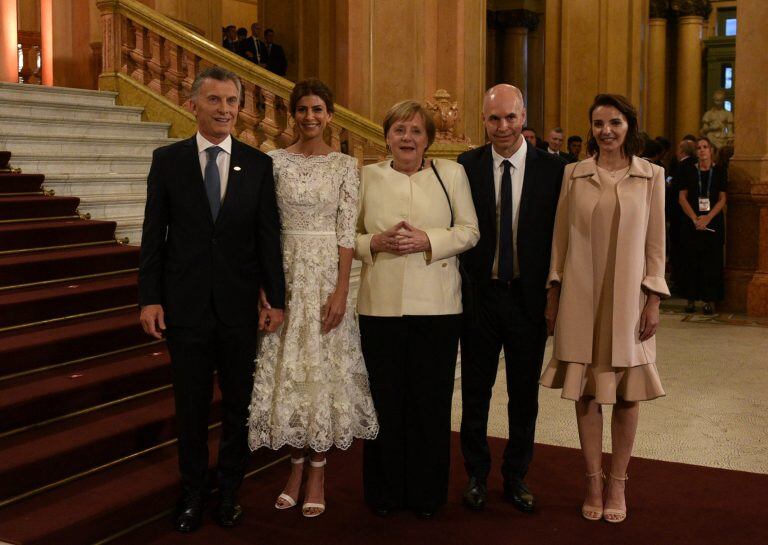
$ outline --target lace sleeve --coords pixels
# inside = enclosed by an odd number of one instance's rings
[[[337,208],[336,231],[338,245],[345,248],[354,248],[356,239],[356,224],[358,209],[358,194],[360,181],[357,165],[357,161],[352,157],[345,157],[345,164],[343,164],[341,171],[342,181],[340,186],[338,206]]]

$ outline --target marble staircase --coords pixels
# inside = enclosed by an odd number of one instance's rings
[[[0,83],[0,150],[13,152],[13,166],[27,173],[45,173],[45,190],[53,190],[57,196],[76,196],[80,197],[79,214],[90,214],[91,219],[117,221],[116,236],[121,239],[128,238],[131,244],[140,244],[147,178],[153,150],[176,140],[167,137],[170,124],[141,122],[142,108],[115,105],[116,93],[65,88]]]

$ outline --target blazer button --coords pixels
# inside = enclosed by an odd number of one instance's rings
[[[447,267],[447,263],[443,263],[442,266],[443,268]]]
[[[216,237],[213,237],[211,241],[213,245],[216,245],[217,244],[217,240]]]

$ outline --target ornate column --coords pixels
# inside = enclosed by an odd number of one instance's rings
[[[710,0],[672,0],[671,9],[678,17],[677,71],[676,102],[675,137],[679,138],[688,133],[697,134],[700,127],[702,91],[702,33],[704,20],[711,11]]]
[[[667,135],[666,116],[667,107],[666,98],[666,55],[667,47],[666,43],[667,19],[669,12],[669,0],[650,0],[648,59],[648,83],[646,131],[650,136]]]
[[[496,28],[499,33],[503,28],[504,38],[502,64],[502,80],[507,83],[511,83],[520,89],[527,104],[528,96],[528,33],[536,28],[539,22],[539,15],[533,11],[522,9],[506,10],[496,12]]]
[[[756,316],[768,316],[768,91],[765,85],[765,75],[768,71],[768,49],[765,45],[764,23],[768,18],[768,3],[763,0],[740,0],[738,6],[738,30],[736,38],[737,78],[735,105],[745,105],[735,109],[735,153],[729,164],[726,247],[725,295],[726,299],[723,308]]]
[[[16,0],[0,0],[0,81],[16,83],[19,79],[18,58],[18,48],[17,5]]]

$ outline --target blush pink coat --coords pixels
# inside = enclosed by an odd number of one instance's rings
[[[613,292],[612,367],[629,367],[656,362],[655,336],[644,342],[639,341],[640,318],[649,290],[668,297],[669,291],[664,277],[665,265],[665,216],[664,205],[665,185],[663,168],[634,156],[627,176],[617,184],[619,216]],[[593,293],[593,269],[591,238],[591,220],[601,193],[601,185],[593,158],[566,166],[557,210],[548,283],[561,282],[561,292],[554,336],[554,356],[562,362],[592,363],[594,317],[598,294]]]

